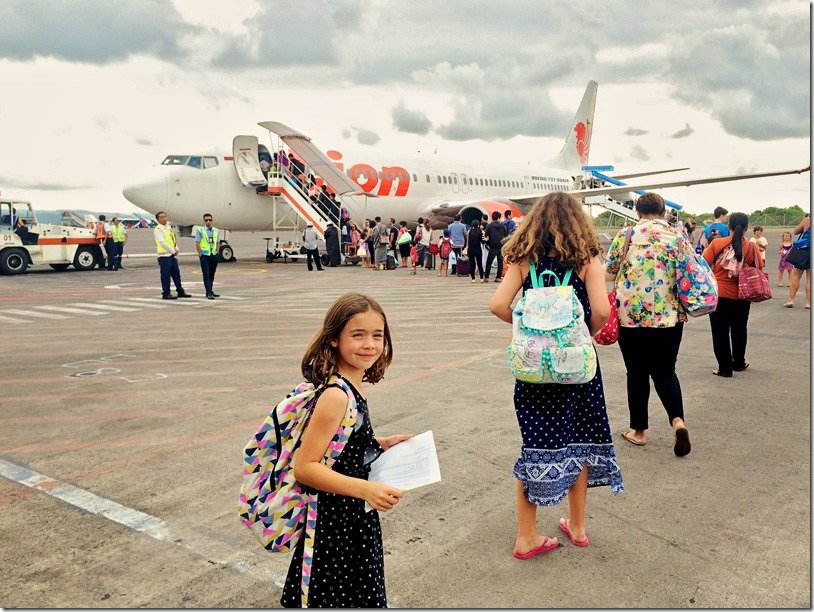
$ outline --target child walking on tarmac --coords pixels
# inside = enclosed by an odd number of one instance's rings
[[[322,387],[294,458],[294,477],[309,490],[318,492],[317,515],[308,593],[308,607],[386,607],[382,537],[378,513],[392,509],[402,498],[404,491],[384,484],[368,481],[369,464],[385,450],[411,437],[406,434],[375,438],[362,386],[363,382],[375,383],[381,380],[393,357],[393,347],[385,313],[374,299],[359,293],[347,293],[336,300],[326,313],[322,328],[314,336],[302,360],[302,373],[316,385]],[[357,420],[342,452],[330,468],[322,462],[328,447],[346,415],[349,397],[334,380],[339,376],[353,392],[358,412]],[[302,538],[294,550],[281,601],[284,607],[301,607],[302,558],[306,538]],[[365,502],[374,509],[365,512]]]
[[[514,405],[522,436],[522,449],[513,469],[517,482],[517,535],[512,555],[519,560],[557,549],[558,541],[540,534],[536,528],[537,506],[555,506],[568,497],[568,515],[559,519],[558,528],[575,547],[589,546],[585,515],[588,487],[610,486],[615,495],[623,490],[622,477],[612,442],[600,370],[597,362],[594,378],[581,384],[533,383],[516,380],[514,387]],[[605,287],[604,268],[598,257],[599,243],[591,222],[574,196],[556,192],[547,195],[535,203],[520,226],[503,247],[506,261],[511,264],[490,301],[490,311],[506,323],[513,323],[513,301],[517,293],[539,286],[570,285],[581,305],[590,335],[596,334],[609,318],[610,308]],[[530,273],[533,269],[540,279],[532,283]],[[558,279],[553,284],[552,274]]]

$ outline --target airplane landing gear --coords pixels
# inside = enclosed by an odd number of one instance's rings
[[[225,262],[231,262],[236,261],[232,247],[227,243],[225,243],[220,246],[219,253],[220,261]]]

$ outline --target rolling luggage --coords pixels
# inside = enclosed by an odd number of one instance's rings
[[[468,276],[470,272],[470,264],[468,259],[464,259],[462,256],[457,259],[457,276]]]

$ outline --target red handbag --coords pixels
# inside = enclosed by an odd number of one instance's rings
[[[608,346],[617,342],[619,337],[619,323],[617,301],[615,290],[608,293],[608,299],[610,303],[610,316],[607,322],[594,337],[597,344]]]
[[[610,315],[606,324],[595,334],[594,339],[597,344],[608,346],[617,342],[619,337],[619,321],[616,291],[613,290],[608,293],[608,298],[610,305]],[[628,252],[633,228],[629,228],[626,236],[622,255],[620,259],[620,273],[621,271],[621,260],[624,260]]]
[[[746,300],[750,302],[755,303],[771,299],[772,296],[768,274],[758,268],[744,265],[741,269],[738,276],[739,290],[739,299]]]

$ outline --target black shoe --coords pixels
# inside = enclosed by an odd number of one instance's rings
[[[191,298],[193,297],[189,294],[185,292],[181,293],[178,293],[178,298]]]
[[[751,365],[747,362],[743,362],[745,363],[741,366],[736,366],[732,369],[736,372],[741,372],[745,370]]]
[[[220,294],[217,294],[213,292],[211,292],[211,295],[215,298],[221,297],[220,296]]]
[[[211,293],[207,294],[206,295],[206,299],[213,300],[215,299],[215,295]]]
[[[719,370],[714,370],[712,373],[717,376],[724,377],[732,377],[734,373],[730,372],[722,372]]]
[[[177,296],[171,295],[162,295],[162,299],[167,300],[173,300],[177,299]]]

